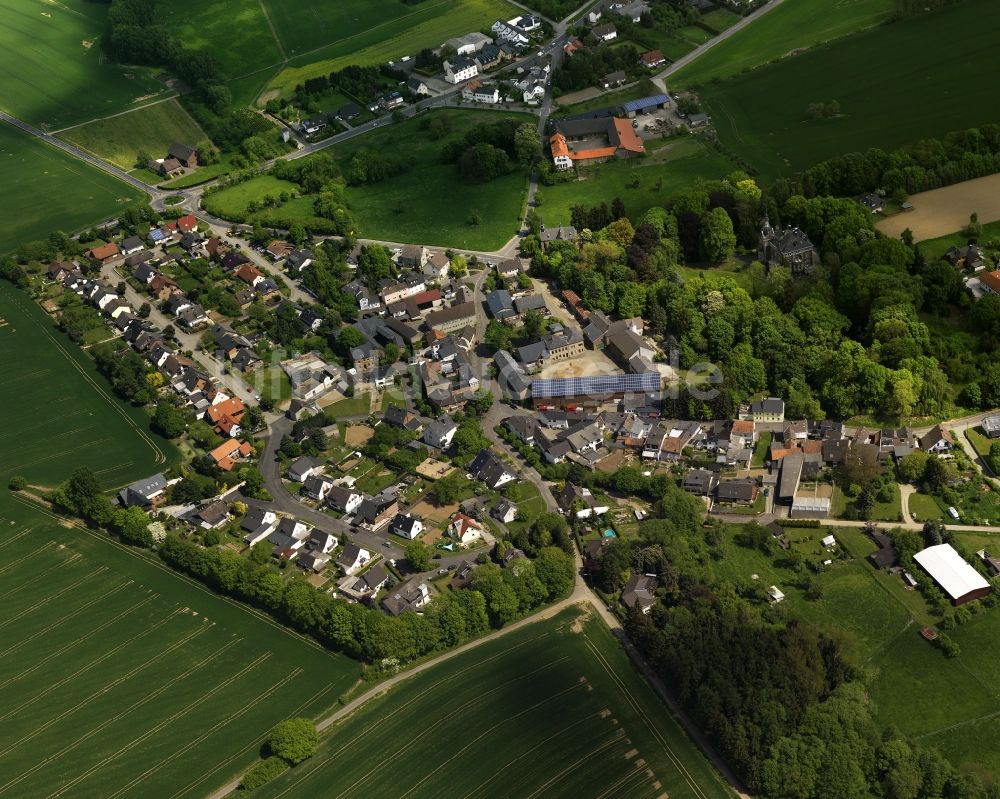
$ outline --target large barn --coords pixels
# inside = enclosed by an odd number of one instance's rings
[[[991,592],[991,584],[958,554],[950,544],[941,544],[929,547],[914,555],[914,559],[950,599],[955,607],[986,596]]]

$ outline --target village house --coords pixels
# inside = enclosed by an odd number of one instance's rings
[[[645,154],[645,147],[629,120],[619,117],[558,120],[554,123],[555,131],[549,139],[554,166],[561,170],[570,169],[576,164],[598,163],[613,158],[630,158]]]
[[[478,73],[479,68],[477,63],[471,59],[463,56],[458,56],[443,63],[444,75],[446,82],[453,84],[457,84],[474,78]]]
[[[463,513],[459,512],[454,514],[450,521],[446,531],[447,535],[464,545],[468,545],[481,539],[483,535],[484,529],[483,525],[474,519]]]
[[[393,591],[382,600],[382,606],[389,615],[398,616],[407,611],[418,612],[430,602],[431,596],[430,590],[426,583],[418,580],[412,580]]]
[[[347,575],[355,575],[371,558],[371,553],[355,544],[351,543],[345,545],[340,555],[337,559],[337,565],[344,570]]]

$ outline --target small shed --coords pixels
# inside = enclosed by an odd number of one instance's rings
[[[766,590],[773,603],[779,603],[784,600],[785,596],[781,590],[776,586],[772,585]]]
[[[829,548],[836,546],[836,541],[833,535],[828,535],[821,540],[822,547]]]

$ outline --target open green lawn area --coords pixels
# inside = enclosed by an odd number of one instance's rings
[[[0,568],[4,573],[3,641],[0,647],[0,711],[6,730],[0,749],[0,796],[203,797],[254,759],[269,729],[280,719],[295,715],[316,716],[329,709],[358,676],[357,663],[328,652],[251,611],[169,571],[154,555],[126,548],[85,529],[66,529],[57,517],[5,496],[0,503]]]
[[[525,174],[519,170],[485,184],[465,182],[459,175],[457,165],[440,163],[440,153],[448,141],[460,138],[473,126],[507,117],[536,124],[536,118],[527,115],[457,109],[442,109],[393,125],[382,127],[364,136],[332,147],[330,151],[345,170],[352,154],[362,148],[378,151],[384,148],[408,153],[412,166],[408,171],[375,184],[348,188],[345,195],[359,225],[359,236],[398,242],[425,242],[443,246],[491,251],[501,247],[518,231],[527,182]],[[448,133],[439,138],[424,127],[430,116],[445,119]],[[469,222],[472,211],[478,214],[481,223],[473,227]]]
[[[99,38],[104,32],[108,4],[82,0],[66,0],[58,3],[39,0],[5,0],[0,6],[0,108],[28,122],[50,129],[55,129],[119,112],[166,93],[166,87],[154,79],[152,70],[113,64],[102,56]]]
[[[23,475],[31,483],[53,485],[68,477],[74,468],[84,465],[91,467],[106,486],[118,486],[168,467],[176,458],[176,449],[149,431],[149,417],[142,411],[125,406],[112,396],[109,386],[82,351],[51,324],[49,319],[28,296],[5,284],[0,286],[0,316],[6,323],[0,327],[0,395],[3,399],[5,425],[0,432],[0,485],[5,486],[12,475]]]
[[[384,796],[527,797],[627,796],[631,799],[651,799],[666,795],[674,799],[720,799],[730,795],[711,768],[633,666],[601,620],[585,617],[575,608],[485,644],[411,678],[332,728],[321,741],[319,754],[257,792],[268,799]]]
[[[324,410],[329,418],[334,420],[339,418],[366,415],[370,412],[371,399],[369,393],[362,393],[351,397],[347,397],[343,399],[326,406]]]
[[[119,215],[127,205],[139,201],[140,193],[128,185],[4,123],[0,123],[0,184],[5,190],[0,204],[0,253],[11,252],[19,243],[45,237],[54,230],[70,232]]]
[[[751,281],[745,264],[733,258],[723,264],[705,267],[699,266],[676,266],[675,270],[682,278],[687,279],[698,277],[717,282],[724,278],[734,281],[737,285],[749,292],[751,288]]]
[[[675,192],[692,187],[700,179],[712,180],[722,178],[736,168],[725,157],[692,136],[680,139],[649,152],[646,156],[634,159],[610,161],[579,169],[580,180],[538,188],[543,200],[537,211],[548,226],[569,224],[571,207],[580,204],[590,206],[605,202],[609,204],[617,197],[623,199],[628,217],[635,223],[650,207],[665,204]]]
[[[130,113],[72,128],[62,133],[60,137],[126,170],[130,170],[136,165],[138,153],[142,151],[154,158],[163,158],[172,143],[178,142],[201,149],[209,143],[205,133],[176,100],[169,100]]]
[[[415,56],[422,48],[438,48],[446,39],[490,26],[495,19],[509,19],[523,12],[502,0],[428,0],[417,5],[406,5],[393,0],[351,0],[329,4],[320,0],[293,0],[279,3],[268,0],[267,5],[283,41],[291,36],[306,36],[311,45],[295,53],[288,51],[291,62],[268,86],[268,91],[287,96],[305,79],[339,70],[350,64],[376,65],[408,55]],[[305,29],[313,27],[329,30],[332,35],[325,38],[313,35]]]
[[[957,765],[978,763],[993,780],[1000,775],[1000,752],[995,745],[1000,730],[1000,702],[995,689],[1000,673],[995,645],[1000,631],[1000,612],[995,608],[984,612],[947,634],[962,648],[959,658],[949,659],[921,638],[914,627],[900,634],[876,663],[880,671],[872,687],[872,695],[878,707],[880,721],[885,724],[895,724],[905,733],[916,737],[920,743],[937,748]]]
[[[795,50],[806,48],[878,24],[886,19],[895,6],[892,0],[786,0],[780,7],[775,8],[726,40],[720,43],[668,79],[669,88],[681,89],[703,84],[713,79],[733,76],[786,55]],[[720,12],[712,12],[705,20],[715,28],[714,15]]]
[[[915,521],[921,521],[945,518],[945,511],[934,497],[921,493],[915,493],[910,496],[908,500],[908,508],[911,515]]]
[[[984,435],[982,431],[982,427],[978,426],[974,428],[968,428],[965,433],[969,441],[978,454],[983,457],[987,456],[992,445],[997,439],[991,439]]]
[[[910,142],[1000,120],[1000,108],[988,100],[994,85],[992,73],[981,68],[994,49],[993,31],[1000,25],[1000,5],[990,0],[968,0],[960,4],[902,22],[873,29],[721,83],[705,86],[700,93],[703,104],[712,116],[720,139],[769,178],[801,170],[827,158],[876,146],[889,150]],[[806,109],[811,103],[838,101],[842,112],[834,118],[807,120]],[[959,54],[939,46],[939,41],[960,37],[964,44]],[[914,52],[920,52],[920,81],[914,80]]]
[[[265,174],[206,195],[203,200],[204,207],[215,215],[227,218],[244,214],[250,201],[260,201],[268,195],[276,197],[283,192],[297,192],[301,189],[294,183]]]

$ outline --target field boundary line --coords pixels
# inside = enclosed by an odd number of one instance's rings
[[[183,795],[216,772],[224,768],[231,762],[242,757],[246,752],[259,748],[257,740],[268,732],[273,725],[268,725],[251,743],[245,746],[233,755],[227,758],[218,765],[210,768],[197,778],[173,794],[169,799],[176,799]],[[322,696],[330,692],[334,686],[328,685],[290,712],[289,717],[297,717]]]
[[[566,694],[579,689],[583,683],[575,683],[569,687],[548,696],[513,715],[505,717],[502,721],[490,727],[468,742],[460,749],[455,752],[446,760],[441,763],[431,771],[426,773],[423,778],[404,793],[397,798],[404,799],[425,782],[460,756],[468,749],[484,738],[494,733],[505,724],[535,710],[545,704]]]
[[[87,640],[95,634],[102,631],[137,609],[152,601],[153,597],[149,597],[140,604],[131,606],[102,624],[45,656],[45,660],[39,662],[18,674],[0,683],[0,690],[12,682],[16,682],[29,673],[51,663],[52,659],[58,657],[76,645]],[[18,642],[0,653],[0,659],[25,644],[49,632],[85,610],[92,605],[105,599],[112,594],[129,585],[133,581],[129,581],[79,607],[71,614],[62,618],[31,636]]]
[[[139,635],[102,654],[92,661],[66,677],[51,685],[45,690],[0,716],[0,721],[6,720],[12,714],[28,706],[38,699],[43,697],[56,690],[85,672],[116,654],[148,633],[154,631],[174,617],[180,611],[176,610]],[[0,751],[0,758],[6,754],[8,750]]]
[[[280,39],[263,0],[257,0],[259,6],[265,21],[269,29],[284,63],[288,63],[288,56]]]
[[[31,740],[48,728],[119,686],[130,680],[136,675],[165,656],[186,644],[202,633],[205,629],[200,629],[176,642],[150,659],[145,661],[130,671],[102,687],[99,691],[89,696],[84,700],[67,709],[24,736],[0,753],[0,757],[5,756],[24,743]],[[6,788],[0,788],[1,794]]]
[[[163,684],[154,691],[146,695],[140,700],[134,703],[128,708],[111,718],[107,719],[96,727],[88,731],[58,752],[52,754],[36,764],[29,770],[19,775],[18,782],[61,757],[107,727],[158,696],[180,681],[186,678],[232,646],[242,641],[242,639],[236,639],[200,661],[182,674]],[[6,789],[6,785],[0,788],[0,792]]]
[[[332,653],[313,639],[298,633],[276,622],[269,616],[248,605],[213,591],[202,583],[183,573],[170,568],[154,555],[147,556],[117,541],[108,535],[103,535],[91,529],[77,520],[57,515],[46,508],[21,496],[12,496],[13,499],[38,511],[61,523],[67,523],[91,537],[107,545],[111,545],[146,564],[172,576],[207,595],[233,606],[293,638],[307,644],[317,650],[333,656],[348,657],[339,653]]]
[[[149,776],[193,747],[218,730],[245,714],[303,672],[303,668],[297,668],[277,681],[263,693],[255,696],[253,700],[240,706],[240,708],[227,716],[197,737],[190,741],[183,747],[175,751],[167,758],[159,761],[106,799],[117,799],[123,792],[140,783]]]
[[[271,657],[272,652],[264,652],[237,674],[226,676],[223,682],[176,713],[158,724],[113,753],[49,795],[46,799],[52,799],[61,795],[102,767],[164,728],[196,707],[215,694],[227,687]]]
[[[538,742],[533,746],[508,762],[489,777],[464,795],[461,799],[471,799],[476,793],[495,779],[514,764],[533,753],[539,748],[547,744],[554,739],[563,737],[570,729],[592,719],[600,718],[600,713],[593,713],[579,719],[563,728],[557,732]]]
[[[57,136],[68,131],[98,122],[122,116],[170,101],[175,100],[180,96],[176,91],[167,89],[168,92],[174,92],[168,96],[122,111],[102,117],[94,118],[87,121],[74,124],[57,130],[47,131],[50,135]],[[92,151],[72,141],[75,146],[79,146],[88,152]]]
[[[965,720],[921,734],[910,737],[914,740],[920,740],[954,730],[961,727],[970,726],[1000,716],[1000,710],[996,710],[988,714],[972,719]]]
[[[584,633],[585,643],[606,673],[615,684],[635,713],[647,727],[653,736],[660,744],[684,781],[688,784],[695,796],[701,799],[709,799],[707,793],[703,790],[671,747],[662,733],[652,722],[639,703],[624,683],[610,667],[603,655],[591,641],[589,637]]]
[[[18,620],[47,605],[64,594],[76,588],[81,584],[108,571],[107,567],[102,567],[97,570],[89,573],[70,585],[62,589],[56,593],[52,594],[30,606],[23,611],[0,622],[0,629],[4,628],[11,623]]]
[[[430,10],[449,5],[449,0],[441,0],[439,2],[424,6],[418,9],[399,16],[393,17],[377,25],[369,27],[352,35],[335,40],[314,48],[296,54],[289,59],[288,63],[302,57],[307,56],[333,46],[347,42],[359,36],[365,35],[386,26]],[[309,66],[309,63],[299,65],[292,65],[296,68]],[[335,60],[331,59],[320,59],[320,62],[326,60]]]
[[[151,448],[155,452],[154,463],[166,463],[166,455],[149,435],[143,430],[138,425],[98,383],[87,372],[79,362],[75,360],[50,331],[36,319],[35,322],[60,352],[98,393],[136,432]]]

